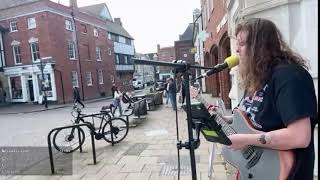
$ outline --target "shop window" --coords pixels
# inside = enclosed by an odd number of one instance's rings
[[[52,97],[52,91],[51,78],[50,74],[44,74],[44,81],[42,81],[42,75],[40,74],[39,73],[38,77],[39,93],[43,95],[44,91],[46,92],[47,97]]]
[[[17,77],[10,77],[11,91],[12,95],[12,99],[21,99],[23,98],[22,93],[21,78],[20,76],[15,76]]]

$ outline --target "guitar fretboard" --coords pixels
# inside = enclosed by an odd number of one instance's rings
[[[234,134],[238,133],[232,128],[230,124],[229,124],[224,120],[223,119],[221,114],[217,113],[216,114],[215,121],[222,126],[222,131],[228,136]],[[255,150],[253,146],[250,145],[246,147],[248,148],[241,149],[242,153],[247,154],[251,154],[255,152]],[[202,103],[207,107],[208,107],[212,104],[207,103],[205,99],[199,94],[196,97],[197,100]]]
[[[222,126],[222,129],[224,133],[228,136],[234,134],[236,134],[236,131],[221,117],[222,115],[218,113],[216,113],[215,121]],[[211,104],[207,103],[205,99],[204,99],[200,94],[196,96],[196,99],[200,102],[202,103],[207,107],[211,106],[209,105]]]

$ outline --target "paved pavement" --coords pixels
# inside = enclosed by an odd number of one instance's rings
[[[91,145],[90,138],[87,138],[84,146],[84,153],[76,152],[72,154],[73,158],[73,171],[72,175],[50,175],[50,169],[45,170],[47,175],[27,176],[0,176],[0,179],[58,179],[62,180],[69,179],[102,179],[125,180],[177,180],[177,157],[178,151],[176,147],[177,138],[176,133],[175,113],[171,108],[164,105],[159,105],[155,111],[148,111],[147,118],[142,121],[135,127],[130,128],[128,136],[121,142],[113,146],[103,140],[99,141],[95,140],[97,157],[97,164],[93,165]],[[201,143],[199,148],[195,150],[197,179],[208,179],[208,167],[209,157],[213,144],[206,141],[201,134]],[[217,153],[213,168],[214,172],[213,179],[218,180],[235,179],[235,170],[224,162],[219,152],[220,146],[218,146]],[[187,149],[180,149],[181,171],[180,180],[191,179],[189,152]],[[183,142],[187,141],[188,134],[187,129],[186,113],[180,108],[178,111],[179,133],[179,139]],[[11,113],[19,113],[35,111],[39,111],[43,108],[34,108],[34,105],[15,105],[9,108]],[[66,105],[51,105],[49,109],[62,107]],[[0,113],[9,113],[6,109],[2,108]],[[17,108],[19,106],[19,110],[12,110]],[[134,119],[130,119],[131,124]],[[48,167],[49,161],[46,162]]]

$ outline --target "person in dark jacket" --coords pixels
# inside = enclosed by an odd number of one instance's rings
[[[170,78],[169,80],[168,87],[168,92],[170,101],[172,105],[174,112],[177,108],[176,99],[177,90],[176,85],[173,79],[174,78]]]
[[[78,103],[82,105],[83,109],[85,106],[81,101],[79,88],[78,87],[74,87],[73,90],[73,95],[74,103]]]

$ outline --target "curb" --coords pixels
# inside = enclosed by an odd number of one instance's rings
[[[59,105],[55,107],[50,107],[46,109],[40,109],[28,111],[14,112],[12,112],[0,113],[0,115],[4,115],[21,114],[25,114],[39,112],[47,111],[52,110],[68,107],[72,107],[73,104],[69,103],[70,104],[60,105],[59,107]],[[110,96],[106,97],[97,99],[93,99],[85,101],[83,102],[86,103],[92,103],[101,101],[105,100],[109,100],[113,98]]]

